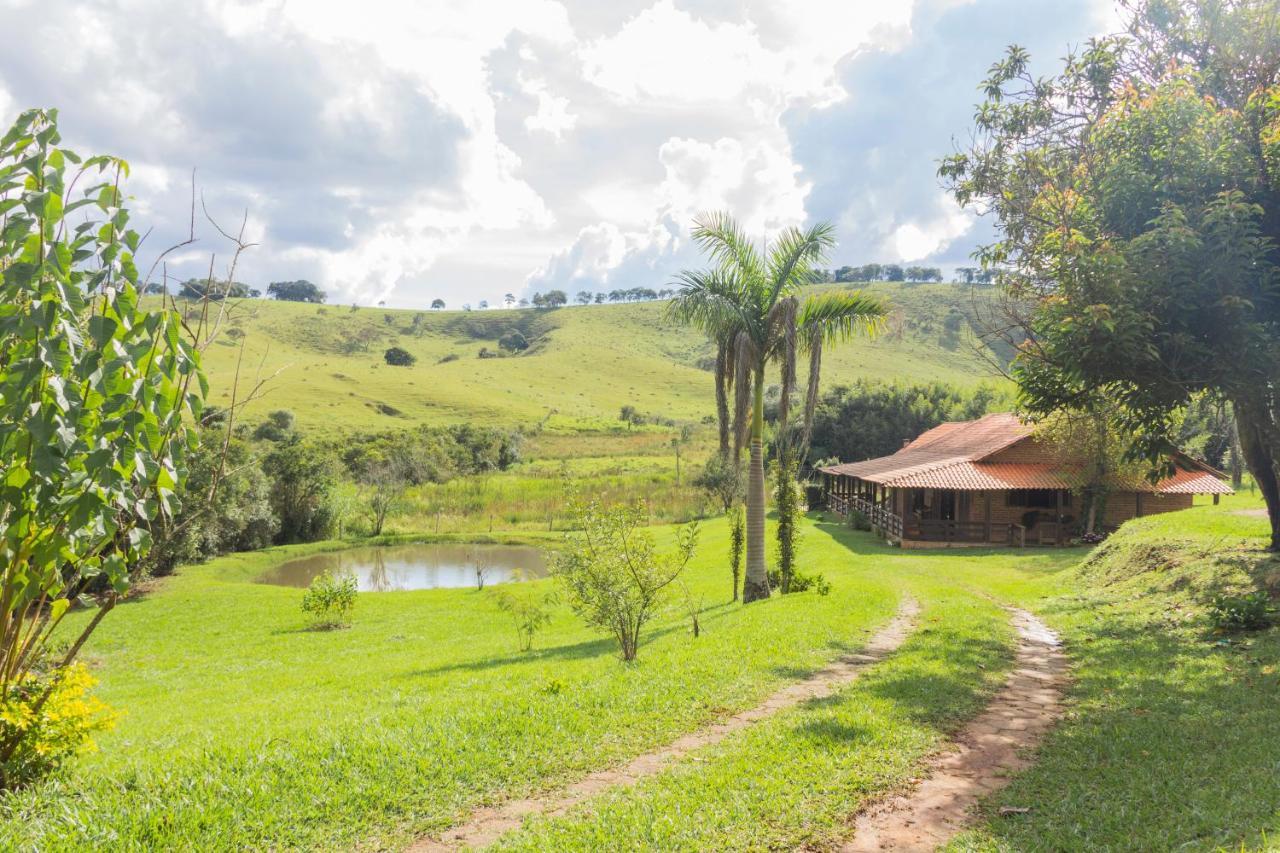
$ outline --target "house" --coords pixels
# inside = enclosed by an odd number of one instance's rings
[[[821,468],[828,507],[844,515],[860,511],[880,534],[904,547],[1004,544],[1065,544],[1079,526],[1080,502],[1072,490],[1080,485],[1080,476],[1013,414],[995,413],[973,421],[943,423],[908,442],[893,455]],[[1231,493],[1220,472],[1182,455],[1175,459],[1176,474],[1155,483],[1140,479],[1108,493],[1098,526],[1105,529],[1137,516],[1190,508],[1194,495]]]

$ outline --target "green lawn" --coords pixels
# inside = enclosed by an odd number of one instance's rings
[[[1266,521],[1234,512],[1257,503],[1239,497],[1223,505],[1134,522],[1077,569],[1085,550],[902,552],[816,518],[804,526],[804,563],[833,581],[832,595],[802,594],[745,608],[727,602],[723,523],[708,522],[691,582],[705,599],[704,636],[693,640],[679,611],[664,613],[634,667],[620,664],[609,645],[563,610],[530,655],[516,653],[513,630],[483,594],[472,591],[364,594],[351,630],[328,633],[300,631],[299,592],[248,582],[282,556],[322,545],[232,557],[190,569],[112,615],[89,647],[103,698],[127,714],[101,748],[57,781],[0,801],[0,848],[396,848],[453,822],[480,803],[548,789],[636,754],[740,708],[861,642],[909,593],[923,604],[919,631],[897,652],[828,700],[797,706],[691,756],[632,790],[612,793],[562,818],[535,820],[504,843],[527,849],[759,849],[826,845],[839,837],[861,802],[902,785],[1004,679],[1013,639],[999,601],[1030,607],[1062,633],[1074,667],[1068,714],[1043,747],[1040,763],[984,805],[978,825],[952,845],[956,849],[1259,849],[1280,831],[1280,639],[1275,631],[1228,640],[1209,633],[1204,606],[1210,591],[1277,583],[1280,573],[1257,549]],[[1031,808],[1027,814],[999,817],[1002,804]]]
[[[151,594],[114,612],[89,646],[103,699],[127,712],[116,731],[101,739],[101,751],[54,784],[3,800],[0,848],[95,847],[305,847],[396,846],[443,826],[490,797],[536,791],[668,741],[725,713],[751,706],[775,686],[858,642],[897,608],[896,583],[851,565],[838,545],[814,533],[810,552],[836,584],[831,596],[801,595],[747,609],[729,604],[727,574],[717,557],[725,548],[723,524],[708,524],[690,586],[707,600],[703,636],[695,641],[674,609],[655,624],[635,666],[623,665],[608,642],[581,628],[566,607],[529,655],[517,652],[514,630],[484,594],[473,591],[362,594],[352,629],[322,634],[301,630],[300,591],[256,585],[248,580],[283,556],[317,546],[235,556],[187,569]]]

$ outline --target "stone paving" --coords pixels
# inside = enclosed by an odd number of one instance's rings
[[[914,599],[906,598],[891,622],[871,637],[860,652],[844,656],[804,679],[781,688],[756,706],[680,738],[660,749],[639,756],[623,767],[595,772],[564,789],[539,797],[516,800],[474,811],[466,822],[449,829],[437,838],[423,839],[409,849],[415,853],[480,848],[491,844],[504,834],[519,828],[525,818],[534,815],[556,816],[592,797],[612,788],[627,787],[659,772],[691,751],[718,743],[730,734],[804,701],[825,698],[860,676],[867,667],[882,660],[899,647],[913,630],[920,606]]]
[[[1013,610],[1012,620],[1020,639],[1014,668],[1003,687],[982,714],[969,723],[955,740],[954,749],[937,757],[931,764],[929,775],[909,793],[877,804],[857,817],[853,838],[841,848],[848,853],[867,853],[871,851],[933,851],[964,828],[971,808],[983,797],[1005,786],[1013,775],[1031,764],[1027,754],[1060,717],[1068,664],[1055,634],[1036,618],[1023,610]]]

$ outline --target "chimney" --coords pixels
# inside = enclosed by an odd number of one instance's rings
[[[904,438],[902,441],[902,447],[905,448],[908,444],[912,443],[910,438]]]

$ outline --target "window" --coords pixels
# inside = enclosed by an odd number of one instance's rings
[[[1058,491],[1050,489],[1021,489],[1019,490],[1010,490],[1006,493],[1007,497],[1007,506],[1036,509],[1057,509]],[[1063,496],[1063,507],[1071,506],[1071,494],[1067,491]]]

